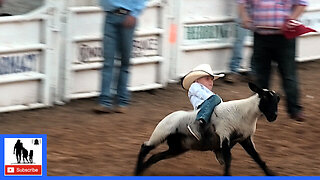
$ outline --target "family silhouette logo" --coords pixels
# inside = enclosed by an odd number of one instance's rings
[[[20,175],[27,176],[41,176],[42,174],[42,138],[4,138],[4,148],[5,176],[22,176]]]

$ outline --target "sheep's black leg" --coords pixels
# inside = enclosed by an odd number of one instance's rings
[[[170,147],[167,151],[161,152],[153,155],[144,163],[143,168],[145,169],[158,162],[162,160],[171,158],[179,155],[187,151],[188,150],[176,149],[170,149]]]
[[[143,144],[142,143],[141,147],[138,157],[137,163],[135,171],[135,175],[139,175],[143,172],[144,168],[143,163],[144,159],[151,150],[155,148],[154,146],[147,146]]]
[[[150,157],[143,165],[143,169],[145,169],[158,162],[158,161],[174,157],[179,155],[187,151],[188,151],[181,142],[182,142],[182,139],[186,137],[185,136],[181,134],[171,134],[167,139],[167,143],[169,147],[170,148],[166,151],[155,154]]]
[[[231,156],[231,147],[229,145],[229,141],[226,139],[225,139],[222,144],[222,152],[225,164],[224,175],[225,176],[230,176],[230,172],[231,160],[232,159]]]
[[[241,145],[246,151],[255,161],[262,169],[265,173],[266,175],[271,176],[275,175],[267,166],[265,162],[261,159],[259,155],[255,149],[250,136],[248,138],[241,142],[240,143]]]

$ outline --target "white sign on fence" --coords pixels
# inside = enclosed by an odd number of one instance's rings
[[[77,49],[75,53],[78,55],[77,60],[78,63],[95,62],[103,60],[103,51],[102,46],[100,42],[95,42],[91,41],[93,42],[86,42],[78,43]],[[151,36],[149,37],[138,37],[134,39],[133,43],[132,58],[141,57],[155,56],[159,55],[158,46],[158,37],[156,36]]]
[[[103,51],[101,46],[100,43],[80,43],[78,46],[78,61],[82,62],[97,61],[101,60],[103,56],[102,53]]]
[[[235,23],[231,22],[229,23],[222,23],[206,24],[186,25],[184,27],[184,40],[188,42],[195,41],[206,41],[211,40],[209,41],[224,42],[228,42],[228,41],[232,36],[233,38],[234,27],[235,29]]]
[[[1,55],[0,58],[0,75],[10,74],[17,73],[29,72],[33,71],[37,71],[37,65],[39,61],[39,53],[37,52],[29,52],[27,53],[21,53],[15,54]]]
[[[133,44],[132,57],[137,57],[152,56],[159,55],[158,50],[158,37],[154,36],[150,36],[152,37],[138,37],[134,39]]]

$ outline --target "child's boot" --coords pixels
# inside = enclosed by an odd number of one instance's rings
[[[201,135],[206,123],[204,120],[200,119],[201,120],[195,120],[191,125],[190,123],[187,127],[190,133],[199,141],[200,141],[202,137],[201,136]]]

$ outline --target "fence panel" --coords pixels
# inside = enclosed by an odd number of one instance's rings
[[[170,3],[170,7],[177,11],[179,13],[173,14],[173,21],[177,26],[177,34],[176,52],[172,53],[176,62],[170,63],[175,67],[170,67],[170,78],[177,79],[185,74],[198,64],[205,63],[210,64],[215,72],[224,72],[228,71],[227,65],[231,56],[232,43],[234,39],[234,31],[235,25],[234,21],[236,14],[236,5],[234,1],[220,1],[202,0],[198,1],[186,0],[178,0],[180,1]]]
[[[50,86],[51,72],[49,68],[51,62],[50,58],[51,36],[50,31],[48,31],[49,22],[52,18],[48,15],[42,15],[26,14],[26,15],[3,17],[0,18],[0,97],[0,112],[2,112],[29,109],[48,106],[52,105],[50,98]]]
[[[314,44],[320,44],[320,2],[315,1],[311,1],[308,3],[310,3],[307,9],[302,15],[300,19],[303,24],[309,27],[314,28],[318,32],[305,34],[298,38],[297,47],[298,45],[297,52],[297,56],[296,60],[300,62],[314,60],[320,59],[319,47]]]
[[[95,6],[95,2],[90,6],[86,2],[84,6],[82,2],[77,5],[77,1],[73,1],[66,9],[65,40],[65,63],[64,83],[62,84],[64,91],[61,99],[68,100],[78,98],[97,96],[100,90],[100,70],[102,66],[103,59],[102,54],[102,40],[104,13],[100,7]],[[131,63],[132,65],[129,85],[129,89],[133,91],[160,88],[164,86],[168,79],[164,72],[165,63],[164,60],[165,52],[162,50],[165,45],[164,41],[165,37],[164,25],[165,21],[163,14],[165,7],[160,1],[149,1],[147,7],[143,12],[139,20],[139,25],[135,33]]]

